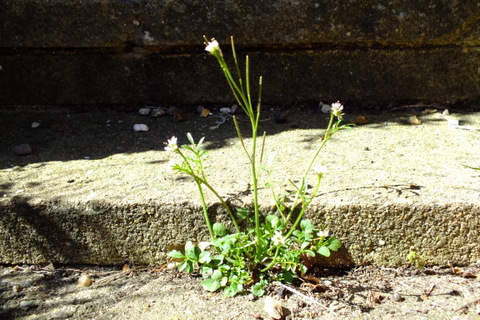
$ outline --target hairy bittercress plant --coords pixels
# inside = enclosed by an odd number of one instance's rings
[[[180,262],[178,269],[185,272],[199,271],[204,278],[202,285],[206,290],[215,291],[223,288],[226,296],[232,296],[248,288],[256,295],[263,295],[265,286],[272,280],[290,283],[294,278],[307,273],[306,258],[318,256],[330,257],[331,251],[337,251],[342,243],[327,231],[315,227],[312,222],[303,218],[307,208],[317,194],[326,168],[315,163],[319,154],[329,139],[340,129],[349,126],[341,126],[343,107],[339,102],[332,104],[330,119],[323,139],[309,162],[299,183],[291,182],[295,189],[293,203],[287,207],[284,201],[289,194],[278,194],[274,187],[272,163],[273,156],[264,164],[265,137],[258,143],[258,129],[261,107],[262,77],[259,78],[258,99],[256,106],[252,104],[250,88],[249,59],[247,55],[245,63],[245,77],[242,77],[232,37],[231,44],[237,80],[232,75],[217,41],[213,39],[209,42],[206,38],[206,50],[216,58],[238,103],[250,120],[251,134],[251,143],[247,145],[235,117],[233,117],[235,128],[243,149],[249,161],[253,196],[253,208],[231,208],[207,180],[206,170],[207,151],[202,148],[204,137],[196,143],[190,133],[186,134],[190,144],[178,146],[176,136],[169,139],[165,150],[177,153],[182,159],[182,163],[173,165],[174,171],[191,176],[197,185],[202,203],[204,217],[211,239],[196,246],[191,242],[187,242],[183,252],[175,250],[167,254]],[[276,207],[276,214],[264,216],[260,214],[258,197],[259,179],[261,171],[266,171],[269,181],[266,186],[270,188]],[[221,223],[211,223],[205,198],[205,190],[213,193],[223,206],[231,221],[234,229],[230,230]],[[308,192],[308,178],[314,177],[313,192]]]

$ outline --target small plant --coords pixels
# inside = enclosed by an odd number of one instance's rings
[[[350,126],[341,124],[343,106],[338,102],[333,104],[328,125],[323,139],[307,164],[303,175],[298,183],[291,182],[295,189],[292,195],[293,203],[288,208],[284,201],[288,195],[279,195],[274,188],[273,171],[271,166],[272,156],[266,164],[264,160],[265,142],[265,133],[259,144],[258,133],[261,107],[262,77],[259,78],[258,99],[256,106],[252,104],[250,87],[249,60],[247,55],[245,62],[245,74],[242,78],[232,37],[231,43],[235,69],[238,80],[234,78],[224,58],[218,42],[213,39],[209,42],[206,38],[206,50],[216,58],[238,103],[250,120],[251,134],[250,144],[245,140],[235,117],[233,119],[237,134],[250,165],[253,200],[253,208],[231,208],[208,181],[205,162],[208,158],[208,153],[203,147],[204,137],[196,142],[189,132],[186,137],[191,144],[178,146],[176,136],[169,139],[165,149],[180,155],[181,163],[172,165],[175,171],[191,176],[197,185],[202,204],[204,218],[210,235],[210,241],[195,245],[191,242],[187,242],[183,252],[176,250],[169,252],[169,256],[180,262],[178,269],[185,272],[199,271],[204,278],[202,285],[208,292],[223,289],[226,296],[233,296],[247,289],[257,296],[263,295],[266,285],[273,280],[290,283],[296,278],[307,272],[306,259],[319,256],[329,257],[332,251],[337,251],[341,246],[341,242],[326,230],[316,228],[310,220],[303,218],[307,208],[317,194],[326,168],[315,163],[320,152],[329,140],[338,130]],[[266,185],[270,189],[276,205],[276,214],[264,216],[260,214],[258,195],[260,172],[266,173],[269,181]],[[233,230],[220,223],[211,223],[205,198],[205,191],[212,192],[223,206],[231,221]],[[308,181],[313,178],[313,191],[310,192]]]
[[[424,269],[426,263],[426,259],[422,256],[418,254],[414,251],[410,251],[408,255],[407,254],[407,259],[409,260],[411,264],[420,270]]]

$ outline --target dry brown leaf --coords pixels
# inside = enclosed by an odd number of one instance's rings
[[[209,109],[203,108],[201,112],[200,117],[208,117],[211,113],[211,111]]]
[[[175,109],[173,112],[174,120],[177,122],[181,122],[189,120],[185,112],[179,109]]]
[[[367,304],[370,305],[379,304],[385,297],[376,292],[372,291],[368,291],[367,294]]]
[[[55,268],[52,262],[48,261],[46,262],[42,262],[36,265],[34,269],[37,270],[48,271],[52,272],[55,271]]]

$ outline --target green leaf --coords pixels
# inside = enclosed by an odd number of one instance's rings
[[[260,282],[258,282],[252,286],[252,291],[253,295],[257,296],[259,297],[264,295],[265,293],[265,289],[264,291],[265,286],[265,282],[264,284],[261,280]]]
[[[311,233],[313,231],[314,227],[311,221],[312,220],[306,219],[304,220],[302,220],[300,224],[302,230],[304,230],[304,232]]]
[[[177,259],[184,259],[186,258],[184,254],[183,255],[180,251],[176,250],[174,250],[169,252],[166,254],[170,257]]]
[[[236,295],[238,293],[243,290],[243,285],[239,283],[234,283],[236,282],[232,283],[231,284],[231,285],[226,288],[224,293],[226,297],[232,297]]]
[[[214,234],[221,237],[225,236],[228,232],[227,228],[222,224],[217,222],[218,223],[214,223],[212,227],[213,231]]]
[[[241,219],[245,219],[249,217],[250,213],[250,210],[247,208],[237,208],[236,212],[238,217]]]
[[[202,282],[201,284],[203,288],[208,291],[213,292],[219,289],[221,286],[220,282],[216,280],[212,279],[207,279],[203,281]]]
[[[193,245],[194,244],[190,241],[188,241],[185,246],[185,256],[192,260],[197,261],[201,252],[199,248]]]
[[[228,282],[228,278],[226,277],[224,277],[222,278],[220,283],[223,288],[224,285],[225,287]]]
[[[337,251],[342,245],[341,241],[335,238],[333,238],[331,242],[328,245],[328,249],[332,250],[333,251]]]
[[[278,225],[279,227],[280,222],[278,217],[275,215],[268,215],[265,219],[268,223],[267,227],[268,226],[272,228],[270,229],[271,228],[266,228],[270,230],[272,229],[276,229]]]
[[[306,241],[301,244],[301,248],[302,250],[306,248],[306,247],[310,245],[310,242]]]
[[[222,276],[222,272],[219,270],[215,270],[212,275],[211,278],[214,280],[221,280],[223,275]]]
[[[195,144],[194,140],[190,132],[189,132],[186,134],[187,138],[192,145],[196,145]]]
[[[315,253],[311,250],[305,250],[304,252],[312,257],[315,257]]]
[[[322,255],[326,257],[329,257],[330,255],[330,249],[328,248],[329,247],[324,246],[320,247],[317,251],[320,255]]]
[[[178,267],[178,270],[182,272],[190,273],[194,271],[193,263],[190,261],[186,260],[182,262],[181,262]]]
[[[211,256],[211,252],[209,251],[204,251],[200,253],[199,259],[199,263],[201,263],[203,264],[211,262],[212,258]]]

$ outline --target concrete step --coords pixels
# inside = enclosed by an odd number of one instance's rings
[[[0,115],[0,188],[0,263],[34,263],[47,260],[57,263],[98,264],[112,265],[128,261],[135,264],[151,264],[165,261],[168,244],[175,242],[208,240],[196,187],[191,179],[171,172],[169,162],[175,156],[163,150],[163,143],[174,134],[181,143],[187,143],[186,133],[190,132],[197,139],[205,135],[210,157],[209,179],[220,193],[237,205],[248,206],[253,201],[249,189],[249,168],[230,120],[215,130],[211,130],[218,117],[201,118],[195,113],[188,113],[189,121],[176,123],[171,116],[156,118],[142,117],[136,112],[101,109],[87,112],[48,108],[39,112],[32,109],[3,111]],[[319,226],[324,226],[344,242],[343,250],[325,263],[342,264],[396,266],[405,264],[407,254],[413,250],[426,257],[431,264],[443,265],[450,261],[463,266],[480,260],[479,232],[480,228],[480,171],[464,167],[480,165],[480,113],[459,113],[446,116],[422,106],[407,106],[395,112],[362,115],[368,117],[368,124],[341,131],[330,141],[318,162],[328,167],[319,196],[314,201],[306,214]],[[272,120],[276,109],[264,111],[260,130],[267,132],[266,154],[276,153],[276,180],[280,182],[279,188],[291,189],[288,179],[299,179],[317,145],[327,123],[327,116],[316,109],[296,107],[286,114],[288,123],[278,124]],[[212,195],[207,194],[212,220],[226,221],[225,214]],[[261,183],[260,198],[263,213],[272,212],[272,199]],[[28,142],[34,151],[31,155],[20,157],[13,154],[13,146]],[[147,132],[132,132],[134,123],[145,123],[151,129]],[[416,114],[423,124],[411,125],[407,119]],[[238,115],[246,137],[248,133],[244,116]],[[351,114],[346,105],[346,119],[350,120],[358,114]],[[40,122],[40,127],[31,128],[31,122]]]

